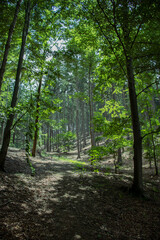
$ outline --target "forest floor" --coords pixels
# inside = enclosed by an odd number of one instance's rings
[[[132,180],[132,166],[126,165],[120,169],[118,174],[115,174],[111,158],[102,162],[96,167],[90,166],[85,154],[81,160],[76,160],[76,156],[73,152],[62,157],[58,157],[52,154],[42,157],[31,158],[32,164],[36,170],[34,176],[32,176],[30,167],[27,165],[24,152],[17,149],[10,149],[6,162],[6,173],[0,173],[0,240],[75,240],[79,239],[84,240],[133,240],[137,239],[144,240],[160,240],[160,178],[153,175],[153,171],[144,165],[144,187],[146,198],[138,198],[130,194],[127,190],[131,186]]]

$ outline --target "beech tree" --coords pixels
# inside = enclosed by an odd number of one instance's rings
[[[134,73],[133,60],[134,54],[136,50],[135,44],[136,40],[142,29],[144,24],[146,24],[149,18],[148,12],[149,12],[156,6],[153,3],[146,1],[145,4],[138,1],[130,1],[126,0],[122,2],[123,1],[103,1],[97,0],[94,6],[89,8],[85,5],[85,12],[89,12],[91,17],[97,26],[98,29],[104,38],[109,48],[110,47],[118,60],[118,56],[116,55],[117,47],[121,47],[124,55],[123,62],[127,76],[130,102],[130,107],[131,111],[133,132],[134,141],[133,145],[134,151],[134,177],[132,189],[136,194],[142,194],[143,190],[142,171],[142,139],[138,108],[137,97],[135,85],[135,78]],[[119,62],[119,64],[123,64]],[[150,9],[150,11],[147,10]]]

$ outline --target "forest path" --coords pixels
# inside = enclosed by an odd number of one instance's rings
[[[125,186],[124,181],[117,180],[113,174],[107,176],[90,172],[85,172],[77,171],[76,167],[78,163],[69,159],[60,159],[51,157],[41,158],[32,158],[33,165],[36,169],[36,175],[31,177],[31,171],[28,165],[26,165],[24,152],[20,152],[16,151],[10,151],[7,159],[6,166],[7,173],[0,173],[0,239],[5,240],[12,240],[16,239],[21,240],[73,240],[77,239],[90,240],[98,239],[103,240],[135,239],[148,240],[152,239],[158,240],[160,236],[160,231],[159,227],[160,221],[160,214],[159,216],[160,205],[160,201],[148,201],[135,198],[120,189]]]

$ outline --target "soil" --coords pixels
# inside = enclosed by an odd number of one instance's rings
[[[0,173],[0,240],[75,240],[79,239],[84,240],[133,240],[137,239],[144,240],[160,240],[160,178],[153,175],[153,171],[144,165],[144,187],[146,198],[138,198],[130,193],[129,189],[132,183],[132,168],[120,168],[118,174],[115,174],[111,159],[104,161],[97,166],[90,166],[85,158],[74,161],[69,161],[56,157],[51,154],[42,158],[31,158],[32,164],[36,170],[35,175],[32,174],[31,169],[26,162],[24,152],[16,149],[10,149],[6,161],[6,173]],[[66,155],[70,159],[75,160],[76,158],[73,152],[72,155]],[[86,161],[86,165],[82,164]]]

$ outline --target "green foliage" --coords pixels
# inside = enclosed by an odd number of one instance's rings
[[[74,145],[76,139],[76,135],[70,131],[66,132],[65,132],[58,134],[57,133],[56,140],[54,143],[54,144],[58,143],[59,145],[60,150],[63,151],[68,151],[72,149]]]
[[[102,159],[102,157],[108,155],[109,151],[109,149],[108,149],[104,146],[95,146],[91,148],[88,152],[91,157],[90,159],[92,162],[95,161]]]

